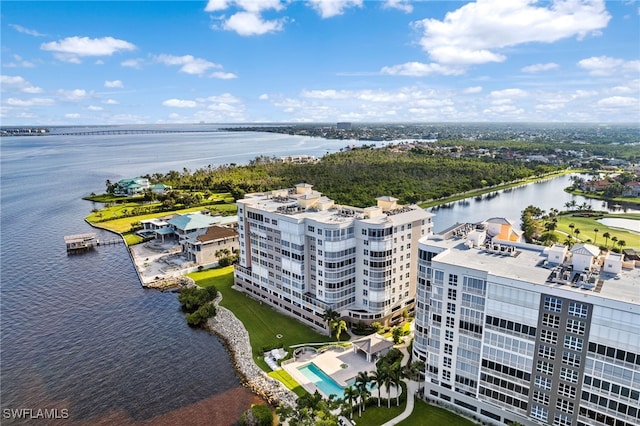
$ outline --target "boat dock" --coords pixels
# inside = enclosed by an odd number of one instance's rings
[[[98,246],[107,245],[120,244],[124,242],[122,238],[118,238],[107,240],[98,240],[96,233],[87,233],[85,234],[78,234],[66,236],[64,237],[66,248],[68,254],[82,253],[93,249]]]

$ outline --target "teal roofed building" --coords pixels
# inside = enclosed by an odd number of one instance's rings
[[[137,177],[133,178],[128,178],[119,180],[115,187],[114,193],[120,195],[134,195],[139,194],[144,192],[144,190],[149,188],[150,184],[148,179],[141,177]]]
[[[149,188],[152,192],[161,194],[167,192],[173,188],[171,186],[160,183],[152,185]]]
[[[200,212],[195,213],[190,213],[177,216],[168,221],[169,225],[178,237],[180,244],[184,245],[187,239],[192,239],[205,233],[209,227],[216,225],[229,225],[237,222],[237,216],[232,216],[228,217],[222,216],[213,216]]]

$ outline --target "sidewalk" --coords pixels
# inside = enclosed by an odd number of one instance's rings
[[[415,393],[417,392],[419,384],[418,382],[410,381],[407,384],[407,402],[405,410],[398,416],[390,420],[381,426],[392,426],[397,424],[409,417],[412,413],[414,408],[415,398]]]

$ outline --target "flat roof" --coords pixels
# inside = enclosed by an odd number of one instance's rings
[[[545,247],[528,244],[514,245],[515,249],[514,255],[487,250],[483,247],[468,248],[464,239],[441,239],[437,236],[430,236],[421,238],[420,243],[441,248],[445,250],[436,256],[433,261],[484,271],[491,275],[525,282],[535,285],[541,285],[551,288],[564,290],[582,295],[591,295],[634,304],[640,304],[640,268],[623,268],[620,274],[602,272],[598,273],[598,280],[602,280],[601,284],[588,289],[581,286],[574,286],[570,283],[560,284],[549,280],[555,265],[546,264],[547,254],[543,251]],[[500,241],[501,246],[510,246],[510,244]]]

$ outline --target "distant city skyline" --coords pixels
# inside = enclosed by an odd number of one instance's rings
[[[529,0],[425,1],[388,0],[382,1],[343,0],[213,0],[205,1],[103,1],[3,1],[1,12],[1,96],[0,117],[3,126],[195,123],[400,122],[640,122],[640,3],[636,1],[560,0],[550,2]]]

